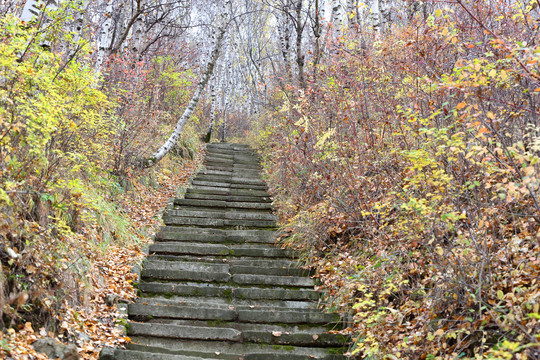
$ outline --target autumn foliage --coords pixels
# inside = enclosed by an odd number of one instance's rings
[[[318,66],[310,68],[306,89],[275,90],[276,110],[267,112],[266,127],[258,136],[284,229],[283,244],[300,249],[306,261],[315,265],[328,296],[328,306],[353,316],[351,354],[365,359],[453,359],[457,358],[540,359],[540,175],[540,78],[538,37],[540,10],[537,2],[461,1],[443,5],[427,3],[428,10],[397,21],[382,33],[351,29],[341,34]]]
[[[18,18],[8,13],[0,15],[0,331],[0,357],[36,358],[29,343],[41,337],[58,336],[60,340],[76,344],[83,358],[96,358],[103,345],[119,345],[127,341],[117,322],[116,301],[134,298],[132,266],[143,257],[141,246],[148,241],[158,225],[157,216],[180,184],[188,179],[198,166],[200,149],[194,126],[189,126],[172,159],[152,170],[142,170],[136,161],[159,144],[170,131],[179,106],[186,102],[184,94],[190,90],[192,74],[174,70],[179,58],[160,53],[149,63],[137,61],[129,53],[119,54],[107,60],[103,74],[96,73],[93,62],[93,48],[87,41],[73,42],[73,34],[66,32],[62,22],[69,16],[65,8],[47,14],[55,21],[43,31],[33,24],[22,24]],[[58,51],[60,44],[77,47],[76,56],[70,58],[65,52]],[[43,45],[43,38],[51,44],[51,49]]]

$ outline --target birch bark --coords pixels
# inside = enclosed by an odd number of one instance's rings
[[[205,71],[188,105],[179,119],[173,132],[165,143],[149,158],[144,161],[144,166],[149,167],[154,165],[159,161],[171,150],[178,140],[185,125],[193,113],[200,99],[202,92],[207,84],[212,74],[220,52],[223,42],[226,29],[225,26],[220,27],[215,46],[212,52]]]

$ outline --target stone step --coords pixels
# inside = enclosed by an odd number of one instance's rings
[[[221,353],[218,355],[210,353],[200,354],[195,356],[183,355],[174,355],[167,353],[148,352],[145,348],[141,351],[122,349],[112,349],[108,350],[104,349],[100,355],[99,360],[172,360],[203,360],[212,359],[235,360],[241,359],[246,360],[284,360],[283,355],[267,354],[251,354],[241,356],[233,354],[230,355]],[[312,360],[316,358],[306,355],[292,355],[288,354],[285,355],[287,360]],[[323,360],[332,360],[338,358],[332,357],[328,357]]]
[[[232,183],[234,182],[224,180],[216,181],[198,180],[196,177],[192,182],[193,186],[200,186],[214,188],[238,189],[247,190],[251,189],[254,190],[261,190],[265,191],[268,187],[264,184],[258,184]]]
[[[181,207],[180,209],[168,210],[166,214],[171,217],[205,218],[216,219],[241,220],[256,220],[277,221],[277,217],[273,214],[269,212],[262,212],[258,211],[254,212],[250,211],[226,210],[218,208],[212,208],[208,210],[193,210],[189,207]]]
[[[193,211],[216,212],[226,212],[224,211],[231,212],[248,212],[256,214],[258,213],[265,214],[272,214],[272,209],[252,208],[247,207],[239,208],[232,208],[228,207],[226,208],[222,208],[211,206],[204,206],[184,205],[180,205],[174,204],[170,210],[184,210]],[[250,204],[256,204],[255,202]],[[245,203],[248,204],[250,203]]]
[[[267,276],[297,276],[304,277],[310,275],[310,271],[305,269],[290,267],[283,266],[281,267],[271,266],[271,264],[267,264],[262,266],[236,265],[230,264],[229,270],[231,274],[247,274]]]
[[[274,231],[264,230],[227,230],[207,228],[177,227],[173,226],[163,226],[156,236],[156,241],[172,241],[214,243],[262,243],[271,244],[275,243],[276,235]]]
[[[240,342],[243,340],[243,333],[233,328],[215,327],[205,327],[187,326],[167,324],[145,323],[129,322],[129,328],[128,335],[151,336],[178,339],[212,340]]]
[[[237,196],[254,197],[267,198],[270,196],[266,191],[262,190],[238,189],[228,189],[224,188],[212,187],[199,187],[192,187],[187,190],[185,194],[204,194],[213,195]]]
[[[255,166],[260,167],[260,159],[252,156],[246,156],[234,155],[230,156],[213,154],[208,153],[205,159],[205,163],[230,164],[238,165],[236,164]]]
[[[204,243],[204,244],[184,242],[174,242],[162,242],[149,245],[149,254],[156,254],[190,255],[209,256],[223,256],[246,257],[282,258],[292,258],[295,254],[292,250],[276,248],[272,246],[253,244],[254,245],[244,244],[218,244]]]
[[[117,349],[103,348],[99,356],[99,360],[199,360],[212,359],[208,357],[193,356],[181,355],[173,355],[165,353],[160,354],[160,353],[122,349]]]
[[[172,296],[176,295],[187,296],[222,297],[229,299],[256,300],[304,301],[315,301],[319,299],[319,293],[312,289],[290,289],[279,287],[267,288],[263,288],[252,286],[238,286],[234,287],[226,284],[199,283],[191,282],[161,282],[152,281],[148,282],[142,282],[138,284],[138,289],[143,292],[142,296],[148,296],[154,294]]]
[[[272,275],[261,275],[246,273],[232,275],[232,282],[240,284],[259,285],[277,286],[296,287],[305,287],[312,288],[315,284],[314,279],[307,277],[292,276]]]
[[[154,318],[145,320],[141,321],[142,322],[150,323],[169,324],[193,326],[223,326],[233,328],[243,332],[244,331],[278,331],[283,333],[296,331],[301,332],[308,332],[314,334],[320,334],[335,330],[339,330],[343,328],[344,323],[316,324],[278,324],[250,323],[244,323],[233,321],[224,321],[218,322],[211,320],[177,319]]]
[[[282,308],[301,310],[309,309],[313,310],[317,308],[318,303],[310,300],[283,300],[261,299],[243,299],[224,297],[185,296],[171,295],[166,297],[157,295],[150,297],[140,297],[135,302],[150,305],[156,305],[161,304],[181,306],[193,304],[204,304],[208,308],[220,308],[230,310],[229,306],[232,305],[237,309]]]
[[[234,158],[229,159],[212,157],[213,156],[207,156],[204,161],[204,164],[210,165],[227,166],[231,166],[235,163]]]
[[[289,328],[281,326],[270,329],[264,326],[253,327],[239,330],[235,323],[227,323],[216,326],[197,326],[182,324],[154,322],[130,322],[128,335],[133,336],[149,336],[182,339],[211,340],[220,340],[234,342],[240,342],[259,343],[275,345],[285,345],[308,346],[318,347],[323,346],[342,346],[346,343],[347,339],[342,336],[328,333],[325,329],[321,331],[311,331],[301,330],[297,328]]]
[[[229,265],[225,264],[194,262],[184,261],[171,261],[155,260],[151,260],[146,260],[143,264],[141,272],[141,279],[175,280],[204,281],[215,282],[227,282],[232,279],[229,270]]]
[[[234,159],[235,155],[233,151],[233,153],[228,153],[211,151],[207,151],[206,153],[208,157],[221,158],[230,159]]]
[[[175,199],[174,204],[178,206],[188,206],[204,208],[211,208],[234,209],[259,210],[265,210],[267,211],[272,210],[272,205],[269,203],[240,202],[233,202],[214,200],[185,199]]]
[[[232,257],[222,256],[212,257],[185,256],[149,255],[143,263],[142,277],[146,277],[160,279],[167,279],[167,278],[159,276],[160,272],[173,272],[165,276],[186,276],[184,277],[170,277],[170,279],[184,279],[196,281],[223,281],[225,276],[220,273],[237,274],[306,277],[312,273],[309,270],[300,268],[296,261],[285,259],[276,258],[264,259],[249,257]],[[208,278],[204,278],[205,275],[196,273],[199,271],[203,271],[213,274]],[[177,275],[174,272],[181,272]]]
[[[254,220],[219,219],[209,218],[195,218],[175,216],[170,214],[168,212],[163,215],[163,220],[166,225],[187,226],[193,226],[216,227],[220,228],[227,227],[236,227],[267,228],[276,228],[276,221]]]
[[[239,164],[237,165],[228,165],[217,163],[205,163],[204,165],[207,170],[228,171],[232,173],[239,173],[244,174],[247,176],[260,176],[261,168],[257,166],[247,166]]]
[[[233,321],[238,318],[238,314],[234,309],[230,309],[226,307],[206,307],[195,305],[181,305],[177,306],[173,305],[153,304],[149,304],[142,302],[128,305],[129,318],[139,320],[160,318],[177,319],[213,320],[228,321]]]
[[[281,276],[295,276],[304,277],[312,275],[311,271],[293,266],[286,266],[278,265],[280,261],[287,258],[274,258],[254,257],[219,255],[208,255],[204,256],[198,255],[182,255],[160,254],[152,254],[147,257],[148,261],[187,262],[199,262],[213,264],[229,264],[229,274],[236,274],[270,275]],[[254,261],[259,261],[264,264],[259,266],[243,265],[238,265],[233,263],[240,262],[250,263]]]
[[[245,144],[231,143],[211,143],[206,145],[208,150],[223,151],[240,151],[247,152],[245,151],[254,152],[249,146]]]
[[[279,268],[269,269],[268,275],[264,275],[247,273],[230,273],[228,264],[207,263],[184,261],[175,261],[155,260],[145,262],[141,274],[141,279],[146,281],[151,280],[176,280],[202,282],[227,283],[231,281],[236,284],[247,285],[281,286],[286,287],[305,287],[310,288],[314,286],[314,280],[308,277],[290,275],[289,269],[283,269]]]
[[[254,171],[262,171],[261,165],[256,161],[241,161],[210,158],[210,159],[207,158],[203,163],[206,168],[210,169],[211,167],[227,169],[238,170],[242,169]]]
[[[202,181],[215,182],[223,182],[231,184],[256,185],[262,185],[266,186],[266,183],[258,175],[249,177],[239,173],[231,173],[233,172],[225,173],[214,174],[202,172],[196,176],[194,180]]]
[[[271,203],[272,199],[268,196],[266,197],[254,196],[240,196],[224,195],[208,194],[194,193],[188,191],[185,195],[186,200],[187,199],[212,200],[224,201],[237,202],[242,202]]]
[[[222,170],[210,170],[206,169],[199,172],[196,177],[198,179],[222,179],[236,183],[260,183],[261,179],[261,173],[258,171],[250,171],[246,170],[242,171]]]
[[[127,345],[128,349],[133,350],[158,353],[165,353],[173,355],[179,355],[208,357],[213,359],[238,360],[242,358],[246,360],[304,360],[313,359],[330,360],[345,359],[342,355],[334,355],[344,351],[338,348],[302,347],[241,343],[218,341],[179,341],[169,338],[132,336],[132,342]]]

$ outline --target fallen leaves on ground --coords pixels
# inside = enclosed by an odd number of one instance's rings
[[[137,275],[131,269],[144,258],[143,247],[151,241],[151,237],[161,224],[160,213],[165,207],[169,199],[175,196],[177,188],[186,184],[202,161],[202,148],[195,160],[183,162],[173,171],[164,166],[156,171],[159,184],[155,188],[135,181],[133,190],[125,193],[123,197],[118,199],[119,204],[137,229],[148,236],[141,236],[140,243],[124,246],[108,245],[104,251],[99,251],[81,236],[71,243],[81,245],[81,250],[91,261],[91,271],[87,272],[87,284],[79,284],[81,296],[81,305],[71,306],[67,300],[63,302],[58,318],[58,332],[54,334],[43,329],[34,330],[31,323],[27,323],[18,330],[12,329],[0,334],[0,357],[28,360],[49,359],[46,355],[38,353],[32,348],[32,343],[42,338],[53,337],[63,343],[74,343],[78,348],[79,354],[82,359],[96,360],[103,346],[121,346],[130,340],[118,322],[120,315],[115,304],[119,301],[130,302],[137,296],[132,283],[137,280]]]

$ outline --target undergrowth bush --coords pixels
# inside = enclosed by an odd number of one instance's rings
[[[354,315],[352,355],[369,359],[452,359],[457,358],[540,359],[540,283],[540,179],[539,175],[540,49],[533,39],[537,29],[538,7],[502,6],[487,0],[435,10],[429,17],[418,16],[407,23],[396,24],[381,35],[351,32],[341,37],[329,57],[311,71],[308,88],[288,97],[276,90],[273,98],[282,105],[275,111],[264,114],[270,118],[258,139],[285,231],[283,243],[299,249],[308,263],[316,264],[329,296],[329,307]]]
[[[130,182],[142,182],[142,178],[159,178],[166,169],[161,166],[147,171],[136,167],[136,146],[142,141],[149,147],[161,141],[148,123],[160,118],[135,107],[128,114],[122,111],[132,100],[118,100],[122,90],[128,97],[137,92],[136,84],[132,92],[123,90],[119,80],[109,82],[109,87],[104,87],[91,62],[91,48],[81,40],[76,58],[68,59],[41,45],[43,37],[54,46],[55,39],[63,35],[65,43],[72,35],[63,32],[62,17],[52,17],[54,23],[43,31],[30,24],[23,24],[15,17],[6,14],[0,21],[0,328],[13,327],[30,322],[54,331],[58,320],[67,309],[89,303],[91,290],[100,280],[95,278],[94,262],[112,246],[136,246],[147,234],[130,219],[117,200],[124,195]],[[200,149],[192,126],[188,126],[181,145],[193,157]],[[159,134],[163,138],[169,124],[164,124]],[[178,157],[174,163],[165,166],[178,169]],[[140,130],[143,125],[149,127],[147,132]]]

